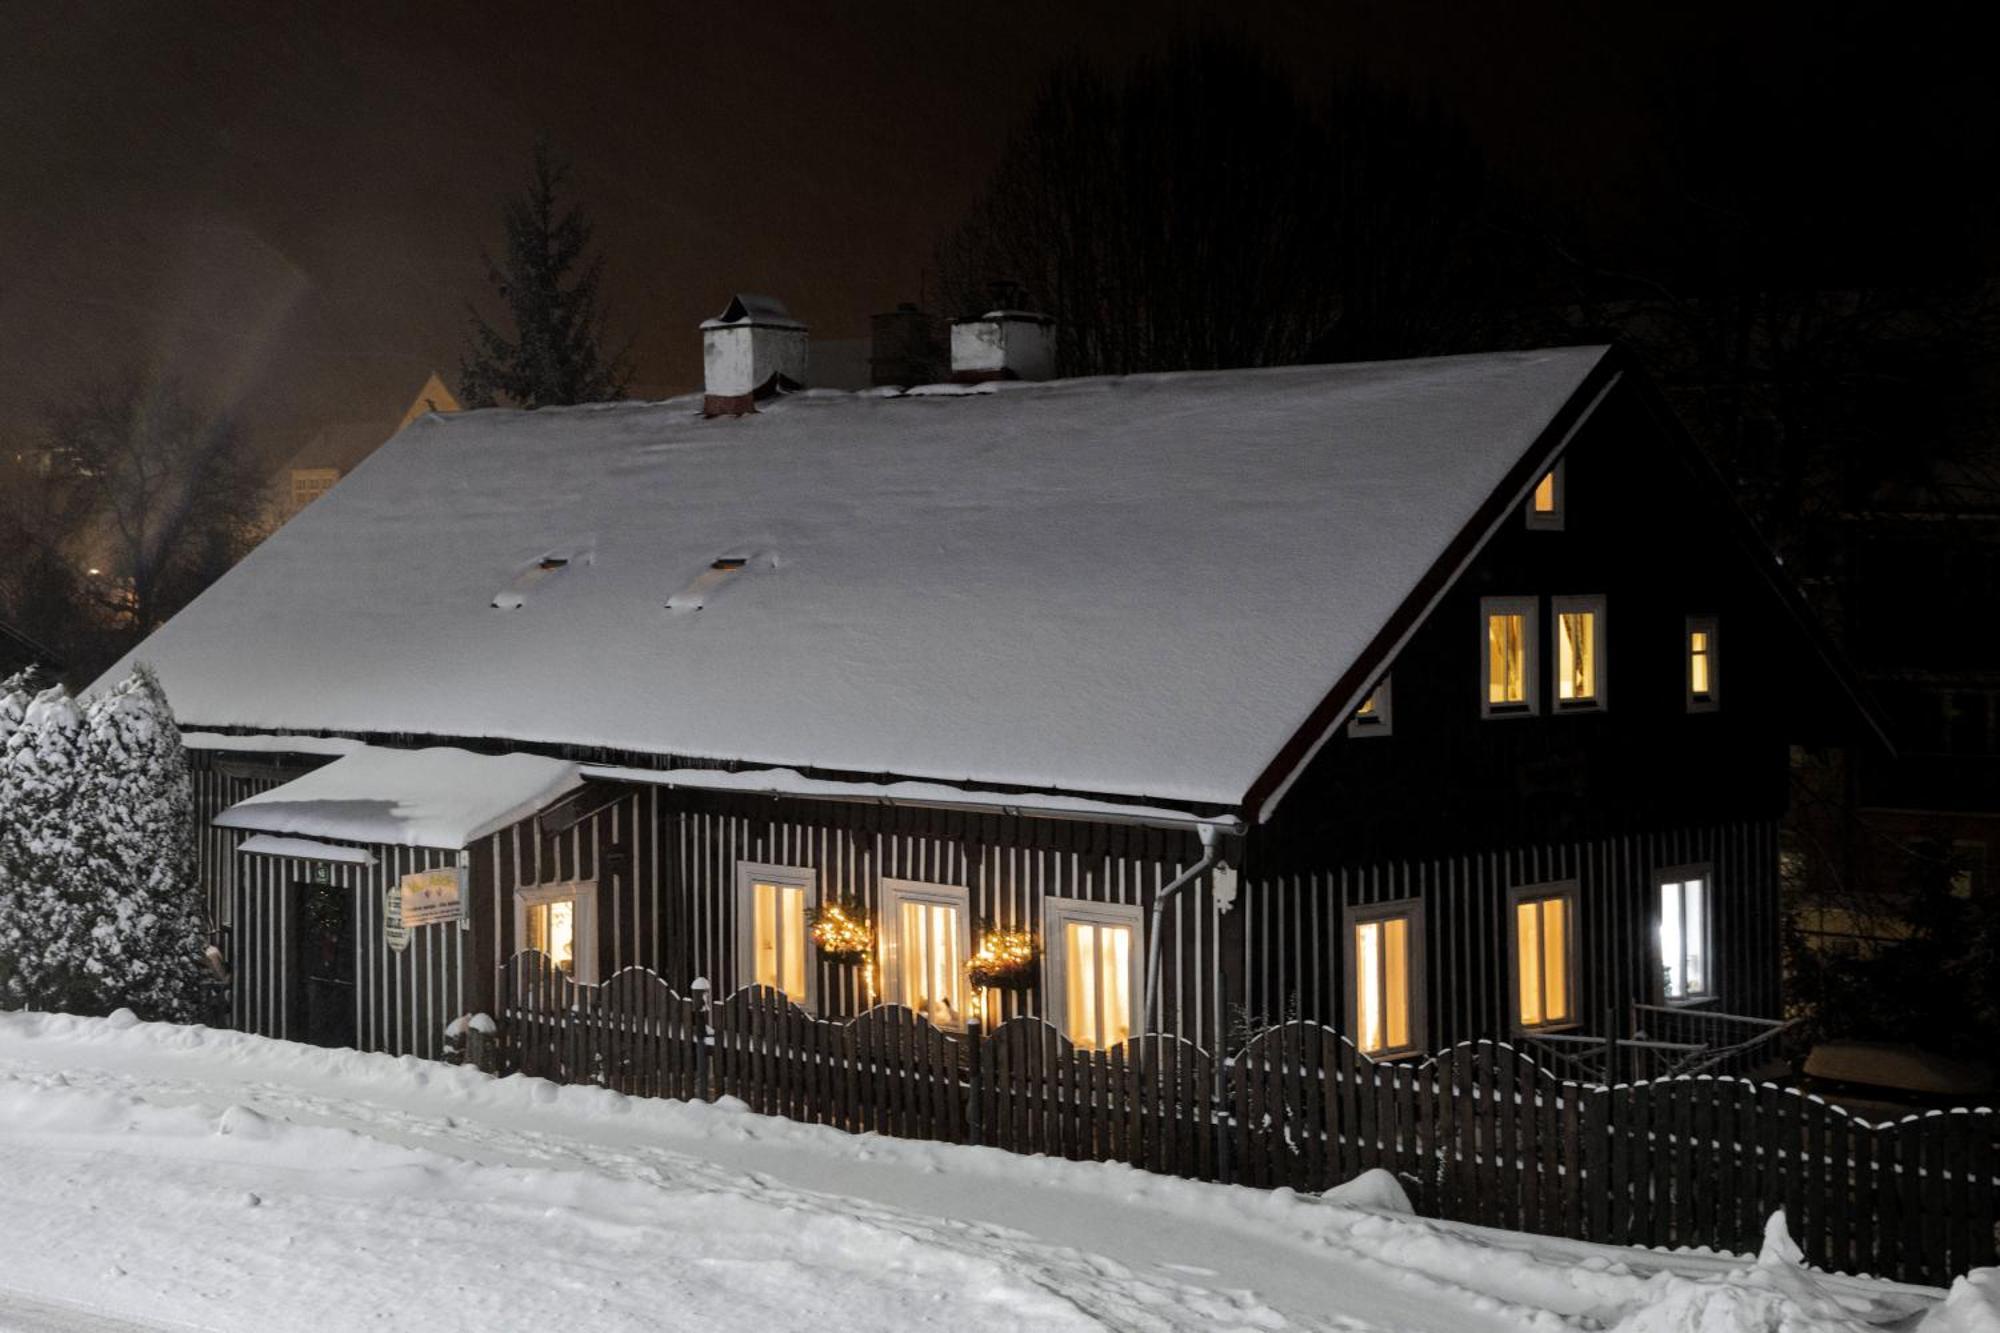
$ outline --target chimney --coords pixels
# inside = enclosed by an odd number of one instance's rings
[[[903,301],[893,312],[872,315],[870,370],[872,384],[876,386],[910,386],[934,383],[943,378],[945,356],[938,321],[914,304]]]
[[[773,298],[740,293],[733,296],[723,313],[702,323],[705,376],[704,416],[739,416],[756,410],[755,403],[779,393],[800,390],[807,384],[808,327],[791,317],[783,303]]]
[[[1036,381],[1053,378],[1055,326],[1053,319],[1037,313],[1005,308],[992,310],[976,318],[955,321],[951,328],[951,357],[952,380],[960,384],[999,379]]]

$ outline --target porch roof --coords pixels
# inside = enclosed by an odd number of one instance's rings
[[[334,838],[363,843],[460,849],[484,835],[531,815],[583,782],[576,763],[527,754],[485,755],[444,747],[414,750],[362,747],[292,781],[239,802],[214,818],[215,826],[310,838]]]

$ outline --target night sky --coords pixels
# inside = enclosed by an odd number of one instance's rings
[[[498,200],[521,184],[534,133],[545,130],[575,161],[580,199],[597,220],[615,328],[631,337],[640,388],[689,387],[699,374],[695,324],[740,288],[778,294],[824,338],[860,337],[870,313],[916,297],[933,243],[966,208],[1045,69],[1078,52],[1112,62],[1150,51],[1173,29],[1204,24],[1263,43],[1308,85],[1356,69],[1447,105],[1514,179],[1555,186],[1609,218],[1642,218],[1658,181],[1649,163],[1666,110],[1644,90],[1663,63],[1698,69],[1717,52],[1783,62],[1794,30],[1776,15],[1726,26],[1683,8],[1670,17],[1618,6],[1375,4],[1190,6],[853,4],[473,4],[51,3],[0,1],[0,431],[32,429],[44,405],[76,379],[139,361],[231,404],[263,448],[276,451],[324,422],[393,416],[430,369],[455,379],[464,300],[485,295],[479,249],[498,244]],[[1852,14],[1840,21],[1901,97],[1914,86],[1948,98],[1963,71],[1926,63],[1981,49],[1938,34],[1883,36]],[[1833,100],[1881,91],[1827,88]]]

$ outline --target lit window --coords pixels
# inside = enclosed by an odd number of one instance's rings
[[[1061,1009],[1053,1016],[1070,1040],[1082,1049],[1107,1049],[1131,1038],[1142,985],[1139,972],[1142,954],[1139,945],[1142,917],[1140,908],[1048,898],[1044,905],[1046,933],[1057,942],[1049,961],[1049,990]]]
[[[1605,656],[1604,645],[1605,603],[1603,597],[1565,597],[1552,599],[1556,646],[1556,707],[1566,710],[1603,707],[1605,703]]]
[[[971,953],[967,889],[885,879],[886,910],[884,939],[888,1000],[905,1005],[941,1027],[961,1028],[966,1021],[967,984],[963,969]]]
[[[738,985],[754,984],[779,990],[801,1007],[812,1008],[814,969],[809,965],[806,914],[814,896],[816,872],[808,868],[766,865],[744,862],[737,865],[737,897]]]
[[[1390,679],[1385,676],[1359,705],[1348,723],[1348,734],[1356,736],[1378,736],[1390,734],[1392,721],[1392,700]]]
[[[1530,495],[1526,515],[1527,525],[1533,529],[1560,530],[1564,524],[1565,491],[1564,464],[1560,460],[1538,479]]]
[[[1687,624],[1686,680],[1687,686],[1687,705],[1690,711],[1710,711],[1719,706],[1719,641],[1717,620],[1713,617],[1689,617]]]
[[[1536,602],[1531,598],[1489,598],[1481,600],[1482,710],[1488,716],[1534,713],[1537,707],[1537,661],[1538,635]]]
[[[1681,1000],[1703,997],[1713,993],[1713,981],[1709,955],[1709,872],[1704,867],[1665,872],[1660,880],[1660,951],[1666,999]]]
[[[1421,1015],[1422,975],[1420,957],[1423,937],[1421,903],[1409,901],[1348,910],[1349,1030],[1359,1051],[1381,1058],[1417,1050],[1423,1039]]]
[[[536,950],[548,955],[558,969],[582,985],[596,983],[596,884],[587,881],[520,888],[515,895],[515,937],[517,950]]]
[[[1574,901],[1572,889],[1551,890],[1545,886],[1518,891],[1514,902],[1516,1025],[1525,1029],[1557,1026],[1572,1023],[1574,1011],[1572,957]]]

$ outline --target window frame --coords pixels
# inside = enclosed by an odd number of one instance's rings
[[[906,901],[954,906],[958,912],[958,928],[961,965],[955,977],[960,990],[960,1019],[956,1024],[939,1022],[927,1014],[919,1014],[943,1030],[962,1031],[976,990],[964,974],[963,963],[973,957],[970,890],[965,886],[883,877],[881,927],[879,934],[879,964],[882,981],[882,1002],[914,1008],[903,995],[902,952],[902,907]]]
[[[1482,719],[1494,719],[1538,716],[1541,712],[1541,650],[1540,599],[1533,596],[1496,596],[1480,598],[1477,628],[1479,639],[1479,670],[1477,684]],[[1493,703],[1490,698],[1492,667],[1490,623],[1495,616],[1518,615],[1523,616],[1523,675],[1524,701],[1517,703]]]
[[[572,901],[574,942],[573,968],[570,978],[575,985],[599,985],[598,957],[597,881],[593,880],[571,880],[516,887],[513,892],[514,940],[517,954],[526,948],[528,908],[566,900]]]
[[[1697,1007],[1715,1002],[1720,993],[1715,962],[1714,873],[1712,863],[1690,863],[1657,869],[1654,874],[1654,950],[1658,975],[1657,990],[1661,1003],[1676,1007]],[[1702,895],[1704,984],[1702,989],[1674,997],[1668,992],[1666,980],[1666,959],[1660,932],[1663,922],[1660,909],[1666,885],[1676,883],[1682,886],[1683,901],[1682,916],[1685,921],[1685,887],[1688,881],[1700,881]]]
[[[1506,1004],[1512,1031],[1523,1034],[1569,1030],[1582,1026],[1579,1004],[1578,954],[1577,950],[1579,890],[1577,879],[1567,879],[1515,886],[1509,889],[1507,897],[1508,953]],[[1520,938],[1519,907],[1526,900],[1542,901],[1560,897],[1566,901],[1564,927],[1565,986],[1568,1016],[1561,1020],[1530,1025],[1524,1022],[1520,1009]]]
[[[1544,470],[1537,474],[1524,502],[1527,529],[1540,531],[1560,531],[1564,529],[1566,513],[1566,494],[1565,459],[1557,458]],[[1544,478],[1552,478],[1552,509],[1545,513],[1535,508],[1535,494]]]
[[[1389,1061],[1425,1054],[1428,1048],[1425,904],[1421,895],[1374,903],[1345,905],[1342,915],[1342,958],[1347,980],[1344,989],[1346,1035],[1359,1053],[1376,1062]],[[1407,974],[1409,990],[1408,1007],[1410,1042],[1402,1047],[1385,1047],[1381,1052],[1368,1052],[1360,1046],[1359,1017],[1359,971],[1356,953],[1356,932],[1361,925],[1400,917],[1406,920],[1410,944]]]
[[[1138,905],[1100,902],[1071,898],[1048,897],[1043,900],[1043,980],[1046,998],[1042,1011],[1068,1040],[1080,1046],[1072,1031],[1068,1011],[1068,971],[1070,963],[1065,928],[1071,923],[1130,928],[1133,944],[1127,968],[1128,998],[1134,1036],[1144,1032],[1146,1026],[1144,973],[1146,950],[1144,909]]]
[[[1551,637],[1549,700],[1556,713],[1582,713],[1604,711],[1608,706],[1608,600],[1605,594],[1575,594],[1550,597],[1549,625]],[[1561,616],[1566,614],[1589,614],[1593,616],[1593,696],[1587,699],[1566,700],[1561,697],[1561,654],[1560,650]]]
[[[1386,673],[1362,700],[1364,704],[1372,697],[1375,701],[1375,712],[1371,717],[1363,718],[1358,704],[1346,727],[1347,735],[1355,737],[1380,737],[1393,735],[1393,702],[1391,677]]]
[[[736,864],[735,929],[736,990],[756,983],[754,891],[759,882],[804,890],[805,912],[808,916],[819,901],[817,868],[738,860]],[[809,1014],[818,1014],[819,988],[818,982],[819,964],[818,951],[812,941],[809,923],[802,918],[800,944],[803,951],[806,996],[800,1005]]]
[[[1687,615],[1683,641],[1683,659],[1686,707],[1689,713],[1718,711],[1720,703],[1720,654],[1719,617],[1712,613]],[[1698,631],[1708,635],[1708,645],[1705,652],[1709,681],[1707,690],[1699,695],[1695,690],[1693,636]]]

